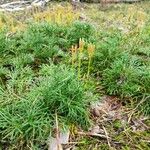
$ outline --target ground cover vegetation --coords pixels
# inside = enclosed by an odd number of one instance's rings
[[[53,135],[53,131],[55,127],[55,117],[57,113],[60,127],[62,128],[74,126],[87,130],[92,123],[92,119],[90,113],[90,103],[98,99],[105,94],[119,98],[119,102],[127,105],[131,109],[137,108],[139,114],[150,115],[150,47],[149,38],[150,40],[150,29],[149,10],[137,9],[142,6],[126,5],[121,5],[111,6],[105,10],[99,10],[98,5],[89,4],[85,4],[83,11],[88,17],[81,17],[80,11],[74,10],[70,5],[62,3],[64,6],[56,6],[43,12],[35,11],[34,15],[28,14],[31,18],[24,23],[17,20],[17,13],[15,17],[4,14],[1,14],[0,25],[0,115],[0,142],[2,149],[8,148],[13,149],[47,149],[47,141],[49,136]],[[137,144],[136,140],[142,135],[146,141],[150,132],[142,131],[145,133],[140,133],[135,135],[131,143],[123,144],[123,149],[132,149]],[[113,120],[112,124],[106,126],[112,131],[122,128],[120,120]],[[128,134],[124,133],[117,136],[113,134],[114,139],[123,143],[122,138],[126,139],[133,132],[129,129]],[[90,142],[87,138],[82,138],[83,144],[79,145],[79,149],[85,149]],[[100,142],[96,149],[109,149],[111,145],[103,144]],[[148,144],[143,141],[141,145],[137,145],[138,149],[148,148]],[[92,145],[96,142],[94,138]],[[128,123],[126,128],[130,128]],[[115,6],[118,9],[114,10]]]

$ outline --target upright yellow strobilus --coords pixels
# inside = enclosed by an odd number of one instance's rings
[[[87,49],[89,58],[88,67],[87,78],[89,78],[90,71],[92,58],[94,54],[95,48],[95,44],[94,46],[91,42],[90,45],[89,43]]]
[[[77,45],[71,47],[72,60],[72,67],[73,69],[74,65],[77,53]]]
[[[79,51],[79,57],[77,58],[79,58],[78,71],[78,78],[80,78],[81,74],[81,63],[83,51],[85,43],[83,39],[80,38],[79,41],[79,49],[78,47]]]
[[[85,40],[80,38],[79,41],[79,47],[80,53],[82,53],[84,48],[85,42],[83,41]]]

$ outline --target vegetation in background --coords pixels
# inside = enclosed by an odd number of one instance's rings
[[[51,22],[59,24],[70,24],[74,21],[79,19],[79,14],[77,11],[76,13],[74,12],[72,7],[70,6],[72,5],[65,6],[67,7],[63,7],[60,5],[56,6],[55,8],[51,9],[50,8],[45,11],[41,12],[39,11],[35,11],[37,12],[33,14],[33,17],[35,21],[39,22],[44,21]]]

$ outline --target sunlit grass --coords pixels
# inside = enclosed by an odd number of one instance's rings
[[[51,22],[59,24],[69,24],[73,22],[74,21],[79,19],[79,13],[74,11],[73,12],[73,8],[72,6],[68,4],[68,6],[64,7],[60,5],[56,6],[54,7],[56,8],[46,8],[48,9],[42,12],[38,12],[38,10],[33,16],[34,20],[38,22],[44,21]]]

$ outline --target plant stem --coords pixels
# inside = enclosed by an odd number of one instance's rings
[[[81,53],[79,53],[79,58],[78,71],[78,77],[80,80],[81,74]]]
[[[91,64],[91,59],[92,61],[91,56],[89,56],[88,68],[87,77],[88,79],[89,77]]]

